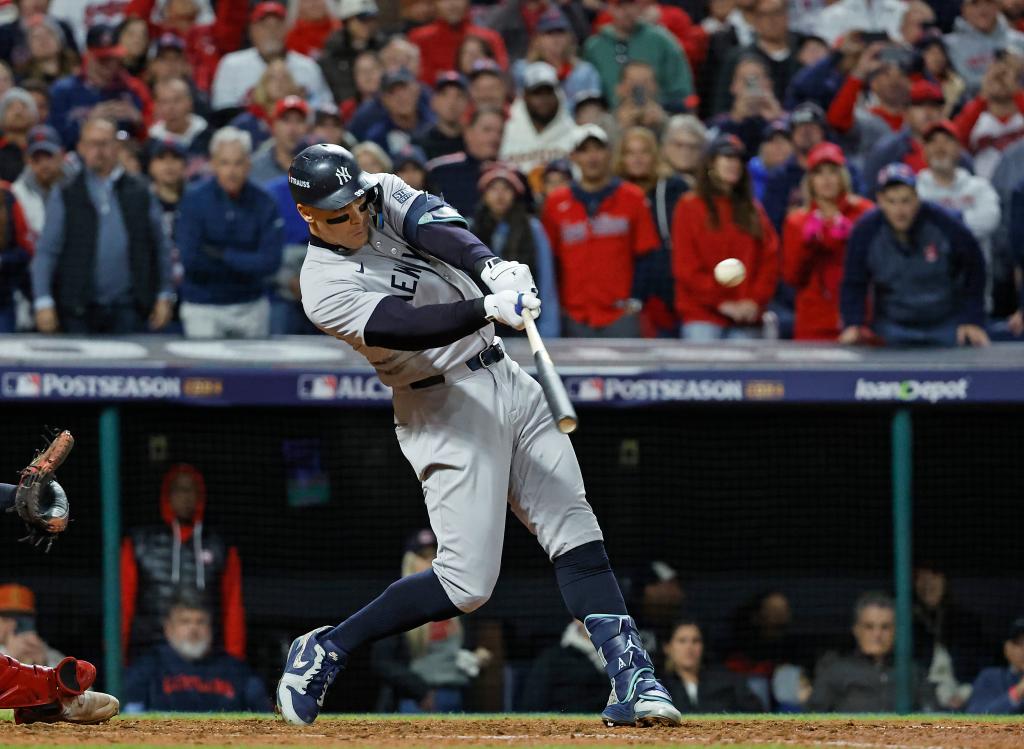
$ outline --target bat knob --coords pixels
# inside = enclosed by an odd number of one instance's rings
[[[577,419],[569,417],[564,417],[559,419],[557,425],[560,432],[564,434],[569,434],[575,431],[578,425]]]

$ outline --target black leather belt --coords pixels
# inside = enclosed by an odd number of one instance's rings
[[[494,343],[484,349],[475,356],[465,362],[466,367],[471,371],[476,371],[482,368],[490,366],[502,360],[506,353],[498,343]],[[437,374],[409,384],[411,389],[422,389],[441,384],[446,380],[443,374]]]

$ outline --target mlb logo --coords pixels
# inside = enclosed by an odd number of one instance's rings
[[[577,399],[581,401],[600,401],[604,399],[604,380],[600,377],[593,377],[584,379],[579,381],[576,394]]]
[[[337,394],[338,378],[334,375],[302,375],[299,380],[298,395],[301,399],[318,400],[333,400]]]
[[[31,398],[40,396],[42,392],[41,383],[41,374],[32,372],[25,372],[23,373],[5,373],[3,377],[3,394],[8,397]]]
[[[924,257],[927,262],[932,263],[936,262],[938,259],[938,250],[934,244],[929,244],[924,251]]]

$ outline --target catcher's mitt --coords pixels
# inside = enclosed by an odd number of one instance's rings
[[[21,477],[16,491],[14,505],[11,510],[16,511],[25,523],[29,534],[20,540],[38,546],[46,542],[45,552],[49,550],[57,534],[66,529],[69,518],[69,505],[66,493],[55,478],[55,471],[66,459],[74,445],[74,439],[69,431],[65,430],[57,434],[42,451],[38,453],[30,464],[19,473]]]

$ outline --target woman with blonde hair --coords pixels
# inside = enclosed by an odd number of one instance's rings
[[[807,157],[807,171],[802,184],[804,207],[790,211],[783,226],[783,253],[782,270],[783,280],[796,290],[794,332],[794,338],[801,340],[836,340],[840,332],[839,293],[848,239],[854,223],[874,205],[870,201],[854,194],[850,176],[842,150],[832,143],[824,142],[812,149]]]
[[[638,259],[634,286],[635,292],[644,304],[641,316],[642,329],[646,337],[677,337],[678,323],[674,310],[670,251],[672,220],[677,202],[689,188],[686,182],[675,174],[663,157],[656,136],[647,128],[635,125],[624,132],[615,150],[613,168],[617,176],[640,187],[647,196],[654,222],[661,240],[661,248]]]
[[[491,653],[482,647],[470,652],[462,647],[466,636],[459,617],[442,621],[427,623],[417,628],[374,643],[371,655],[372,668],[384,683],[377,707],[378,711],[395,711],[403,713],[441,712],[457,712],[463,710],[463,691],[491,659]],[[409,539],[403,556],[401,574],[403,578],[429,570],[437,551],[437,538],[428,527],[417,532]]]
[[[251,137],[254,151],[271,136],[270,125],[275,106],[278,101],[290,95],[304,96],[303,90],[295,80],[288,68],[284,57],[278,57],[269,61],[266,68],[256,84],[248,94],[246,111],[233,118],[230,124],[249,133]]]

